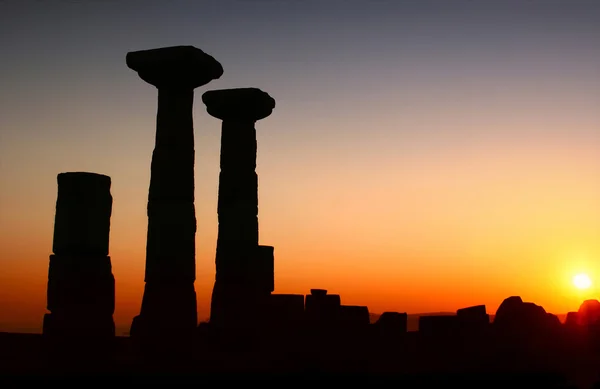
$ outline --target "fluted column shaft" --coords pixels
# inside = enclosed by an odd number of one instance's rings
[[[196,223],[194,200],[194,163],[195,157],[192,109],[194,94],[193,89],[177,88],[158,88],[158,106],[155,148],[152,155],[151,172],[147,211],[148,221],[145,280],[146,284],[142,303],[141,314],[151,331],[159,333],[173,329],[194,329],[197,324],[197,303],[194,285],[195,277],[195,245]]]
[[[140,78],[158,89],[158,106],[155,147],[152,155],[151,174],[147,208],[148,222],[144,295],[140,315],[134,318],[131,329],[131,336],[135,338],[154,339],[153,354],[168,354],[167,358],[173,358],[173,352],[161,352],[162,347],[181,346],[189,348],[191,336],[197,325],[197,311],[195,287],[195,245],[196,223],[194,201],[194,144],[193,111],[194,89],[220,77],[223,73],[223,67],[213,57],[192,46],[174,46],[141,51],[129,52],[126,57],[127,66],[138,73]],[[173,336],[183,336],[180,340],[174,340]]]
[[[192,110],[194,93],[192,89],[180,90],[159,89],[156,140],[151,166],[151,175],[148,202],[148,227],[145,282],[166,282],[171,283],[195,281],[195,244],[196,222],[194,202],[194,163],[195,155]]]
[[[219,183],[218,216],[219,226],[218,230],[217,253],[216,263],[217,267],[217,280],[225,280],[229,282],[246,283],[250,282],[250,268],[258,243],[258,178],[255,171],[257,150],[256,133],[253,121],[246,121],[224,120],[222,124],[221,150]]]

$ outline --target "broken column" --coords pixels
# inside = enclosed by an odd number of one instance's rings
[[[110,219],[112,210],[111,181],[110,177],[99,174],[83,172],[60,173],[57,177],[58,187],[53,242],[53,253],[50,257],[47,293],[47,308],[51,313],[45,315],[43,325],[43,334],[52,337],[93,337],[102,339],[115,337],[115,328],[113,318],[115,302],[115,286],[109,254]]]
[[[192,108],[195,88],[205,85],[223,74],[222,66],[211,56],[192,46],[177,46],[128,53],[126,58],[127,66],[138,73],[139,77],[158,89],[158,107],[155,146],[152,156],[151,173],[147,210],[148,224],[146,255],[145,286],[140,315],[133,319],[131,337],[184,336],[192,334],[197,325],[197,312],[195,286],[195,243],[196,223],[194,201],[194,162],[195,158]]]
[[[211,323],[217,325],[241,324],[250,317],[256,302],[273,291],[273,250],[271,246],[258,246],[258,179],[255,171],[257,147],[255,122],[270,115],[275,106],[275,101],[267,93],[255,88],[244,88],[240,89],[216,90],[204,93],[202,98],[210,115],[223,121],[222,125],[218,206],[218,234],[216,258],[216,276],[211,305]]]

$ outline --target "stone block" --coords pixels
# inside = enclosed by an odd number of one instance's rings
[[[370,325],[370,317],[368,307],[364,306],[354,306],[340,305],[338,315],[338,320],[339,324],[342,328],[346,328],[367,327]]]
[[[258,293],[246,279],[236,283],[228,273],[227,277],[217,278],[213,290],[211,302],[211,307],[210,324],[219,327],[242,328],[256,325],[262,321],[256,319],[256,315],[265,309],[265,294]]]
[[[487,314],[485,305],[476,305],[478,306],[474,306],[458,309],[457,312],[457,316],[466,317],[479,317]]]
[[[77,172],[59,174],[57,178],[58,186],[53,242],[53,254],[72,255],[97,256],[108,255],[109,249],[110,220],[112,209],[112,197],[110,193],[110,177],[93,173]]]
[[[48,282],[47,287],[47,309],[53,312],[81,312],[85,311],[96,312],[109,315],[113,315],[115,303],[115,284],[111,269],[110,257],[86,257],[51,255],[50,257]]]
[[[225,250],[233,252],[252,250],[252,255],[258,244],[259,237],[258,216],[238,217],[234,215],[219,215],[219,227],[217,245],[220,251]]]
[[[249,281],[255,277],[255,267],[253,267],[256,261],[256,247],[248,244],[240,245],[236,246],[235,240],[229,244],[220,239],[217,244],[216,267],[216,278],[222,280],[226,283],[239,284],[247,287]]]
[[[43,332],[45,336],[53,337],[76,338],[101,338],[110,339],[115,337],[115,326],[114,321],[111,315],[107,315],[92,313],[51,313],[44,316]]]
[[[327,290],[321,289],[311,289],[310,292],[311,295],[318,297],[322,297],[327,295]]]
[[[149,189],[149,202],[155,201],[171,203],[176,202],[189,203],[193,203],[195,198],[194,193],[195,188],[194,179],[194,166],[195,150],[156,148],[153,152],[151,168],[151,177]]]
[[[139,326],[143,328],[137,330],[152,336],[164,336],[174,331],[193,330],[197,327],[198,322],[197,317],[197,301],[196,294],[193,282],[169,282],[161,281],[159,282],[147,282],[145,286],[141,311],[138,321]]]
[[[407,327],[408,317],[407,313],[391,312],[384,312],[380,316],[375,324],[375,327],[385,334],[393,335],[397,335],[402,334],[407,332]]]
[[[195,237],[196,227],[195,208],[193,203],[163,203],[153,202],[148,204],[148,213],[149,217],[148,230],[146,268],[146,281],[164,279],[162,280],[178,279],[182,281],[195,281]]]
[[[486,309],[485,305],[479,305],[477,306],[468,307],[457,310],[457,317],[459,322],[459,326],[462,330],[467,331],[474,331],[474,330],[487,327],[490,323],[490,319],[488,314],[486,313]]]
[[[252,172],[256,169],[257,147],[256,130],[254,122],[248,121],[223,121],[221,129],[221,144],[220,165],[221,171],[236,173],[239,172]]]
[[[53,254],[49,256],[49,278],[56,278],[60,279],[69,278],[97,278],[101,279],[112,275],[112,268],[110,256],[82,256],[60,255]]]
[[[267,246],[259,245],[257,249],[257,255],[255,263],[252,265],[255,270],[256,283],[259,290],[269,293],[274,291],[274,246]],[[304,297],[302,300],[302,306],[304,306]]]
[[[253,171],[236,174],[222,171],[219,176],[218,205],[217,212],[221,217],[226,212],[231,212],[236,214],[241,213],[248,215],[258,215],[258,179],[257,174]]]
[[[48,284],[47,297],[47,309],[55,313],[68,312],[95,312],[110,315],[114,314],[115,302],[115,284],[112,275],[103,280],[66,280],[62,282],[58,282],[55,280],[50,280]]]
[[[182,244],[189,243],[190,236],[195,234],[197,225],[196,220],[194,202],[161,202],[155,201],[148,203],[147,211],[149,219],[149,233],[155,233],[160,235],[152,238],[159,239],[161,246],[156,248],[172,251],[177,249],[177,247],[172,247]]]
[[[580,324],[580,320],[578,314],[578,312],[568,312],[566,318],[565,322],[565,326],[569,328],[575,328],[579,326]]]
[[[328,295],[330,294],[322,296],[316,295],[306,295],[305,300],[305,306],[306,316],[309,321],[334,321],[338,315],[341,304],[341,300],[339,295]]]

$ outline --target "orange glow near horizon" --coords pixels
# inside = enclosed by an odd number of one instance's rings
[[[279,170],[264,161],[258,170],[261,181],[260,218],[261,244],[275,245],[276,293],[308,294],[310,288],[324,288],[341,295],[343,304],[369,305],[370,312],[403,311],[411,313],[453,311],[461,307],[484,303],[492,314],[504,298],[514,294],[542,305],[550,312],[563,313],[577,309],[583,300],[599,296],[598,288],[574,289],[571,281],[575,275],[584,273],[594,280],[600,273],[600,249],[597,237],[598,216],[594,196],[584,190],[575,192],[576,178],[555,166],[551,177],[515,168],[519,164],[526,166],[525,160],[516,157],[504,166],[493,165],[493,157],[489,154],[471,159],[453,159],[455,166],[440,163],[429,167],[423,164],[397,171],[404,179],[386,184],[386,179],[397,167],[364,177],[365,184],[355,188],[340,170],[335,183],[312,177],[312,186],[303,178],[282,185],[273,181]],[[6,213],[14,225],[2,224],[2,257],[12,259],[0,274],[0,311],[11,313],[2,318],[2,330],[40,328],[45,306],[48,258],[52,235],[56,185],[50,177],[44,177],[44,201],[29,210],[17,208]],[[143,288],[146,229],[145,203],[146,187],[112,176],[114,202],[111,231],[111,255],[116,283],[117,306],[114,318],[122,333],[139,311]],[[216,193],[202,201],[197,201],[197,288],[200,320],[207,319],[214,276],[214,253],[216,242]],[[217,186],[217,179],[198,179],[200,192],[210,185]],[[308,203],[317,212],[306,213]]]
[[[314,286],[341,294],[343,303],[369,306],[371,312],[406,311],[410,313],[452,311],[464,306],[485,303],[492,314],[504,298],[516,294],[542,305],[549,311],[560,313],[577,309],[582,300],[599,296],[597,287],[576,291],[570,282],[576,274],[586,273],[594,280],[600,273],[600,256],[597,203],[598,183],[582,181],[571,173],[575,168],[564,165],[557,150],[551,159],[524,148],[520,154],[513,149],[510,160],[501,160],[500,149],[479,153],[400,161],[371,171],[363,164],[364,173],[339,167],[335,172],[312,177],[300,176],[291,181],[281,181],[286,168],[265,159],[271,158],[259,136],[259,156],[261,244],[275,245],[276,271],[276,293],[306,294]],[[2,258],[12,259],[0,274],[0,312],[11,312],[1,320],[4,329],[40,323],[44,310],[49,249],[51,245],[56,190],[55,175],[46,174],[35,192],[20,192],[9,199],[16,206],[6,211],[2,225]],[[117,306],[115,314],[117,325],[124,329],[138,312],[143,290],[146,229],[145,202],[148,174],[145,166],[146,176],[131,180],[121,173],[112,174],[114,203],[111,224],[111,256],[116,280]],[[216,242],[216,192],[206,196],[209,187],[217,188],[218,164],[213,164],[210,173],[197,168],[197,289],[200,319],[207,318],[214,274],[214,253]],[[23,206],[34,201],[34,194],[39,200],[28,209]],[[361,177],[362,185],[355,186],[352,180]]]

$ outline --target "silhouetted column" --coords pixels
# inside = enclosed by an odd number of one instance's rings
[[[112,211],[111,180],[108,176],[92,173],[80,172],[60,173],[57,177],[58,186],[53,243],[53,254],[50,258],[47,294],[47,309],[52,313],[44,315],[43,334],[63,338],[75,337],[112,338],[115,334],[113,315],[115,303],[115,288],[109,253],[110,220]]]
[[[255,122],[270,115],[275,106],[275,101],[267,93],[255,88],[243,88],[241,89],[215,90],[204,93],[202,98],[210,115],[222,120],[222,128],[218,204],[218,235],[216,259],[216,277],[211,306],[211,323],[238,323],[247,318],[248,311],[253,308],[253,297],[262,294],[268,295],[272,290],[272,279],[259,272],[272,274],[272,249],[268,246],[258,247],[258,179],[255,171],[257,147]]]
[[[132,337],[169,337],[190,335],[197,325],[197,311],[195,287],[195,243],[196,223],[194,203],[194,141],[192,112],[194,89],[220,77],[224,73],[221,65],[211,56],[192,46],[179,46],[127,53],[126,60],[128,67],[136,71],[141,78],[158,89],[158,107],[155,148],[152,156],[150,184],[148,202],[148,229],[146,255],[145,288],[140,315],[134,319],[131,330]]]

